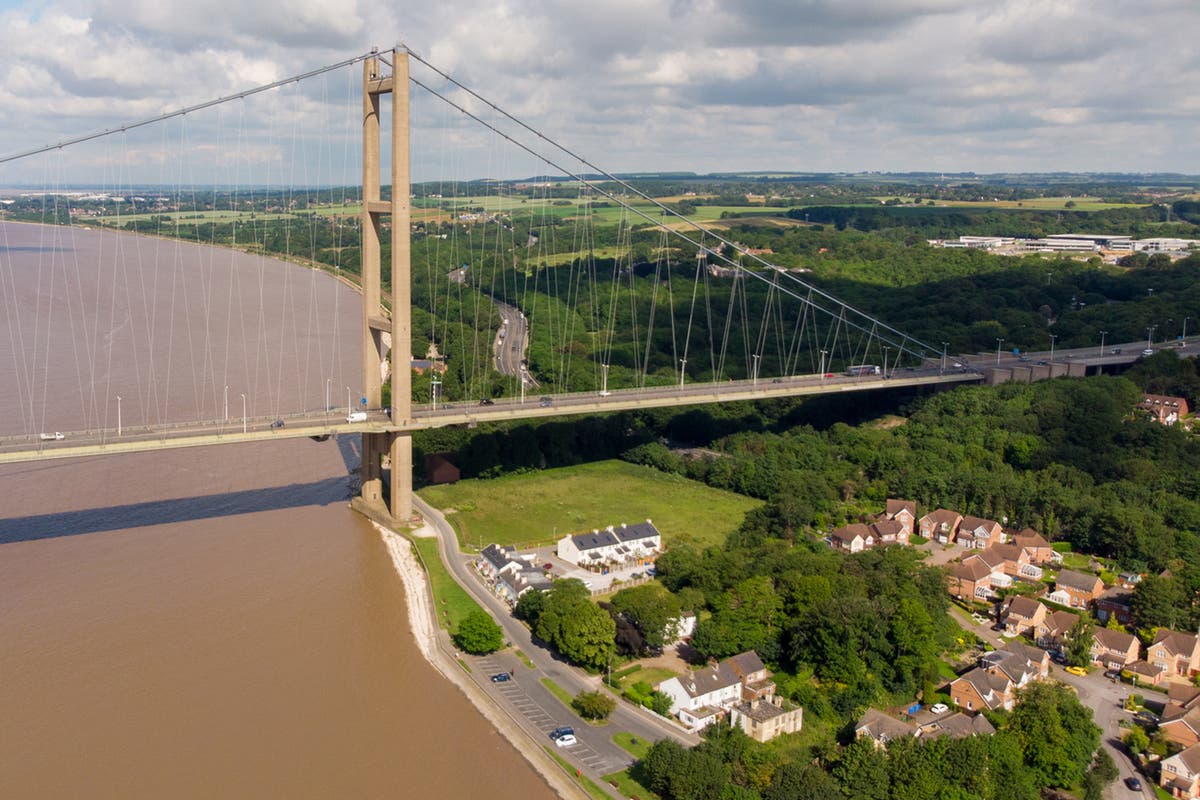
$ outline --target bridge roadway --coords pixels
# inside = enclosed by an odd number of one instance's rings
[[[749,401],[789,397],[980,381],[984,376],[965,367],[941,372],[936,363],[917,369],[899,369],[887,376],[850,377],[832,373],[774,378],[612,390],[604,397],[595,392],[496,399],[491,405],[457,402],[414,408],[414,420],[408,425],[394,424],[382,410],[370,411],[365,422],[348,423],[344,410],[318,411],[281,417],[284,427],[271,427],[276,417],[242,419],[174,424],[149,427],[123,426],[120,437],[114,429],[65,432],[64,440],[41,441],[38,434],[0,437],[0,464],[128,453],[287,438],[318,437],[348,433],[412,432],[451,425],[600,413],[641,408],[695,405],[716,402]]]

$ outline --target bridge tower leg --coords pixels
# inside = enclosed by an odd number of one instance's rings
[[[388,52],[392,55],[391,74],[384,76],[382,56],[373,55],[364,61],[363,105],[363,151],[362,286],[363,308],[362,341],[363,395],[368,409],[382,406],[383,362],[388,346],[384,334],[390,335],[391,417],[393,424],[406,425],[412,421],[411,326],[410,172],[409,133],[409,65],[407,52],[400,47]],[[367,504],[384,511],[382,458],[385,453],[391,457],[390,482],[391,517],[400,522],[412,518],[412,435],[402,433],[363,433],[360,495]],[[386,202],[381,197],[381,96],[392,94],[391,125],[391,198]],[[391,319],[384,310],[381,258],[384,215],[391,219]]]

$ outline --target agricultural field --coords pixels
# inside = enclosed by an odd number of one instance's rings
[[[1019,209],[1049,211],[1063,210],[1084,211],[1099,211],[1126,208],[1141,208],[1147,204],[1114,203],[1104,202],[1098,198],[1065,196],[1063,197],[1050,197],[1030,198],[1022,200],[988,200],[978,201],[956,200],[935,200],[935,207],[974,209],[996,208],[1001,209]],[[898,199],[903,207],[911,204],[911,198],[900,198],[885,196],[874,198],[882,202]],[[1075,204],[1068,208],[1068,202]]]
[[[686,542],[702,547],[720,544],[741,522],[746,512],[760,505],[760,501],[638,465],[613,460],[507,476],[488,480],[464,480],[454,484],[428,487],[418,492],[425,500],[446,511],[464,549],[475,549],[488,544],[531,546],[548,544],[563,536],[593,529],[651,519],[662,533],[667,546]]]

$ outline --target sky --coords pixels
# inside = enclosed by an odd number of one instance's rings
[[[220,97],[400,43],[537,129],[608,171],[971,172],[1200,172],[1200,46],[1200,2],[1185,0],[712,0],[451,0],[422,4],[318,0],[0,0],[0,157]],[[0,184],[40,179],[56,169],[80,176],[119,169],[123,179],[166,174],[174,152],[203,148],[224,152],[236,141],[239,181],[271,178],[271,169],[248,166],[256,153],[323,182],[354,173],[354,155],[347,155],[358,123],[358,66],[177,125],[168,132],[127,134],[57,167],[25,161],[0,164]],[[497,155],[496,144],[469,143],[440,105],[414,93],[414,147],[436,141],[437,155],[414,157],[416,176],[506,177],[535,167]],[[95,166],[115,148],[123,152],[120,168]],[[176,168],[217,175],[216,161]]]

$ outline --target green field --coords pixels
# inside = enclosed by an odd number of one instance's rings
[[[552,543],[562,536],[649,518],[662,533],[667,546],[688,542],[702,547],[721,543],[741,522],[745,513],[759,505],[759,501],[641,466],[614,460],[485,480],[464,480],[456,484],[428,487],[418,492],[425,500],[442,509],[455,509],[446,515],[458,532],[461,547],[474,550],[491,543],[524,547]]]
[[[451,631],[455,630],[460,622],[471,612],[482,609],[452,577],[442,562],[437,547],[437,540],[433,538],[413,538],[412,542],[428,575],[440,626]]]

